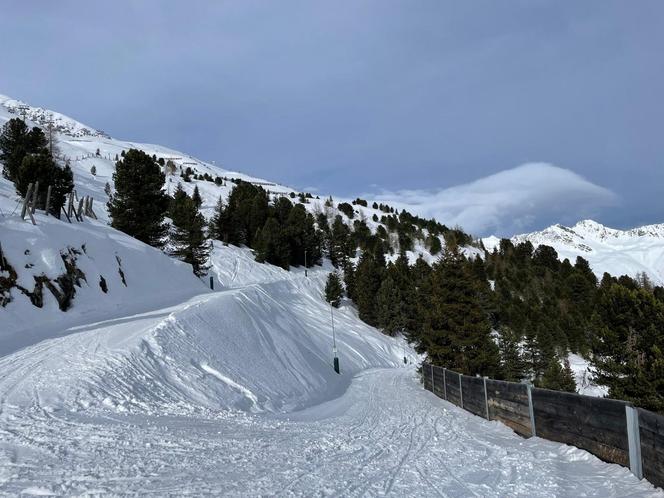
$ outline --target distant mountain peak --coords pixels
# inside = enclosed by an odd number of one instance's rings
[[[553,225],[539,231],[517,235],[510,239],[516,244],[529,241],[535,246],[546,245],[553,247],[558,252],[560,259],[568,258],[573,263],[577,256],[581,256],[588,260],[595,273],[600,277],[605,271],[615,276],[626,275],[633,277],[638,273],[645,272],[658,284],[664,284],[664,224],[647,225],[626,230],[610,228],[591,219],[585,219],[570,227],[559,224]],[[500,241],[494,236],[483,239],[485,247],[491,251]]]

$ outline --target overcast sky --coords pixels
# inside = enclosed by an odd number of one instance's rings
[[[221,1],[49,2],[0,0],[0,93],[61,112],[119,138],[163,144],[222,165],[298,187],[342,195],[371,194],[399,200],[447,223],[460,223],[479,234],[539,229],[553,222],[571,223],[590,216],[610,226],[627,227],[664,220],[664,0],[615,1],[385,1]]]

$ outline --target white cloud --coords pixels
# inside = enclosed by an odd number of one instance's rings
[[[383,191],[372,197],[396,207],[405,209],[423,216],[432,217],[449,226],[459,225],[472,234],[481,236],[493,233],[504,236],[511,235],[556,222],[567,223],[596,215],[601,208],[617,204],[618,198],[612,191],[592,183],[570,170],[543,163],[529,163],[488,176],[466,184],[435,191],[419,190]]]

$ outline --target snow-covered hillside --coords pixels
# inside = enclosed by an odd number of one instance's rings
[[[658,285],[664,285],[664,224],[649,225],[628,230],[619,230],[606,227],[592,220],[584,220],[571,227],[555,225],[541,231],[514,236],[511,240],[515,243],[530,241],[534,246],[545,245],[553,247],[558,253],[561,260],[567,258],[573,263],[578,255],[587,260],[600,279],[605,271],[615,276],[626,275],[633,277],[638,273],[644,272]],[[483,239],[484,246],[490,251],[500,243],[496,236]]]
[[[208,219],[219,199],[226,199],[238,179],[264,187],[273,196],[292,196],[295,189],[235,171],[229,171],[167,147],[115,139],[67,116],[0,95],[0,126],[13,117],[24,116],[29,126],[39,126],[46,129],[52,121],[58,159],[71,165],[78,197],[92,196],[98,221],[86,218],[85,222],[69,224],[37,213],[37,227],[31,226],[17,216],[22,208],[13,184],[4,178],[0,178],[0,243],[5,251],[5,256],[18,275],[18,285],[30,291],[34,288],[34,280],[46,277],[52,281],[65,272],[65,264],[61,257],[74,252],[80,269],[85,276],[71,303],[71,310],[56,319],[71,324],[78,323],[75,316],[102,319],[120,307],[136,311],[170,303],[168,295],[193,295],[201,291],[203,284],[190,276],[185,276],[186,270],[176,262],[108,227],[107,188],[113,188],[112,178],[116,161],[126,149],[136,148],[175,164],[175,171],[165,170],[167,191],[172,193],[179,183],[190,195],[197,186],[203,201],[201,210]],[[34,313],[36,322],[26,323],[24,318],[31,297],[15,288],[8,293],[12,301],[4,306],[10,317],[3,320],[3,329],[0,333],[0,354],[3,340],[9,335],[25,337],[25,330],[34,330],[33,324],[45,325],[56,314],[58,304],[50,291],[43,291],[43,307]],[[325,213],[331,221],[339,212],[336,207],[339,202],[350,202],[350,199],[334,198],[331,206],[325,204],[325,200],[313,196],[306,198],[305,208],[313,214]],[[374,233],[380,223],[373,220],[374,215],[379,219],[385,212],[356,204],[354,219],[343,217],[350,226],[357,219],[363,219]],[[117,288],[118,258],[129,268],[150,268],[142,278],[134,278],[137,273],[129,269],[127,287]],[[429,252],[422,239],[415,239],[413,250],[406,253],[412,262],[421,254],[430,262],[436,259]],[[190,168],[197,177],[186,183],[179,174]],[[172,274],[171,285],[164,285],[155,275]],[[108,282],[109,290],[104,294],[99,284],[101,278]],[[468,254],[479,254],[478,248],[467,247]],[[387,258],[396,259],[396,253]],[[24,344],[27,339],[16,344]]]

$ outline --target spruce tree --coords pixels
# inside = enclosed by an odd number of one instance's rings
[[[330,272],[327,279],[325,289],[325,295],[326,301],[332,304],[335,308],[339,307],[343,293],[343,289],[339,275],[335,272]]]
[[[108,203],[108,207],[111,220],[111,226],[154,247],[163,248],[167,229],[164,223],[164,216],[169,204],[168,198],[162,190],[165,177],[157,163],[148,155],[144,152],[136,149],[130,149],[124,155],[122,160],[116,163],[116,170],[113,176],[115,191]]]
[[[194,201],[180,188],[176,193],[169,213],[173,224],[171,231],[172,254],[186,263],[191,264],[195,275],[199,277],[205,274],[208,268],[206,264],[209,256],[210,246],[206,238],[204,230],[205,226],[205,219],[196,206]]]
[[[196,207],[199,208],[202,206],[202,199],[199,191],[198,186],[195,186],[192,196],[192,199]]]

